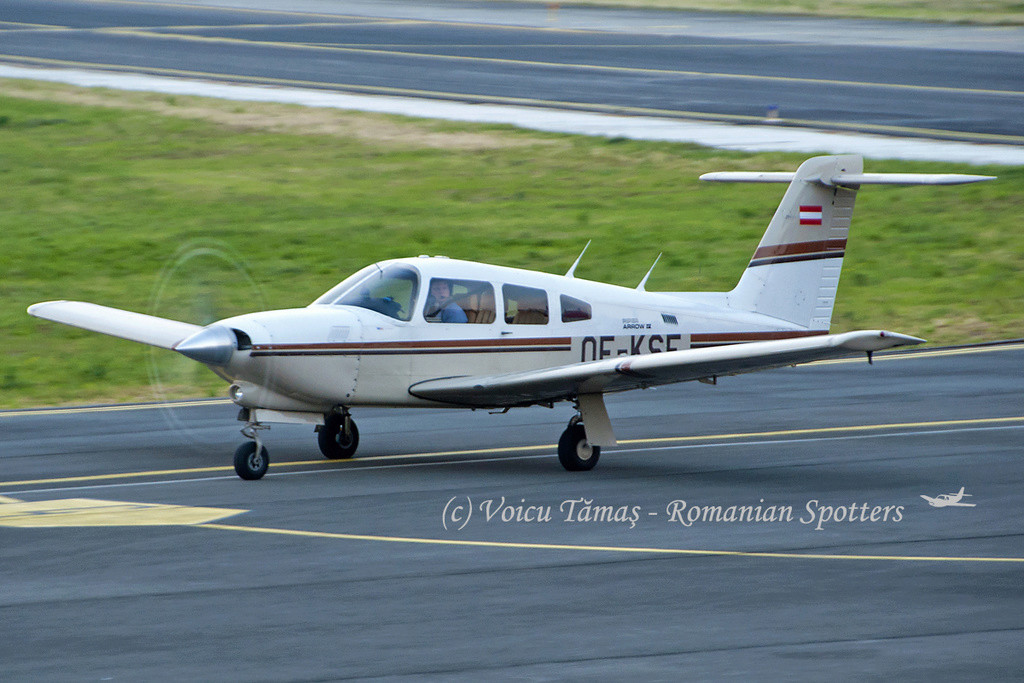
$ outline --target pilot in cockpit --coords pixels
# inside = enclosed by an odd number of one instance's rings
[[[425,319],[431,322],[458,323],[468,323],[468,317],[464,310],[451,298],[451,286],[448,280],[437,278],[433,278],[430,284],[426,306],[424,310]]]

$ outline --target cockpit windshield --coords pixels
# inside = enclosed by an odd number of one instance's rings
[[[399,264],[393,264],[382,267],[375,265],[364,268],[313,302],[314,304],[331,305],[346,305],[362,307],[402,321],[410,321],[419,286],[419,275],[413,268]]]

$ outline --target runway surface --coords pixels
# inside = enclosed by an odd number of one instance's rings
[[[276,3],[244,2],[249,8],[199,6],[167,2],[11,0],[0,11],[0,60],[16,64],[88,68],[379,94],[745,123],[760,123],[774,111],[787,125],[1011,144],[1024,143],[1024,120],[1018,115],[1024,102],[1024,28],[937,27],[919,24],[561,8],[556,14],[534,4],[497,3],[305,2],[286,12],[268,9]]]
[[[1022,344],[953,351],[916,352],[816,365],[619,395],[608,404],[620,441],[590,473],[567,473],[558,465],[553,446],[570,410],[521,409],[502,416],[456,411],[356,411],[363,444],[351,463],[320,460],[311,429],[274,427],[267,435],[272,470],[261,482],[241,482],[230,469],[230,454],[241,440],[231,404],[212,402],[175,407],[129,406],[0,413],[0,654],[5,680],[145,680],[159,678],[218,680],[326,680],[424,675],[448,679],[722,679],[1015,679],[1024,666],[1024,506]],[[919,496],[955,492],[963,486],[973,507],[932,508]],[[686,515],[711,505],[722,510],[694,520]],[[740,505],[761,510],[737,520]]]

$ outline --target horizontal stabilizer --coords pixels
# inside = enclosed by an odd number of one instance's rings
[[[556,401],[587,394],[597,394],[743,373],[826,359],[858,352],[871,352],[898,346],[922,343],[922,339],[885,331],[856,331],[847,333],[739,344],[606,359],[537,370],[498,375],[443,378],[421,382],[409,387],[410,394],[420,398],[469,407],[504,407]]]
[[[84,302],[62,301],[52,301],[34,304],[28,308],[28,313],[36,317],[124,339],[171,350],[177,343],[203,329],[196,325]]]
[[[995,176],[959,174],[878,173],[857,173],[855,174],[839,174],[826,177],[808,178],[808,182],[814,182],[828,187],[839,186],[845,187],[871,184],[884,185],[952,185],[972,183],[995,179]],[[796,175],[794,172],[712,172],[700,176],[701,180],[713,182],[774,183],[791,183]]]

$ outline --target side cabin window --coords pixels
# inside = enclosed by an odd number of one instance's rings
[[[561,315],[561,322],[573,322],[589,320],[592,318],[592,309],[590,304],[575,298],[565,295],[560,295]]]
[[[365,308],[402,321],[409,321],[419,287],[419,277],[416,271],[404,265],[394,264],[382,268],[375,267],[365,276],[356,282],[332,302],[335,305],[349,305]]]
[[[547,294],[545,290],[522,286],[505,284],[502,288],[504,301],[505,323],[510,324],[547,324],[549,319]]]
[[[427,299],[424,311],[424,318],[429,322],[484,324],[494,323],[496,315],[494,288],[489,282],[438,278],[432,278],[429,285]]]

